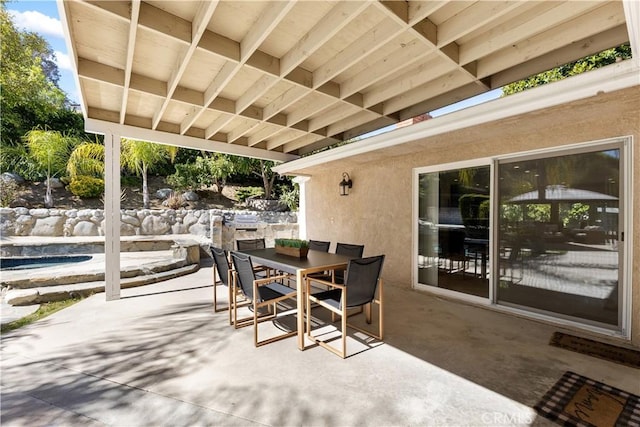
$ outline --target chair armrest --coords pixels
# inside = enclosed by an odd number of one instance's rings
[[[307,283],[312,282],[317,283],[331,287],[335,288],[344,289],[346,288],[346,286],[342,284],[338,284],[336,283],[318,279],[311,278],[307,277]]]
[[[259,279],[255,279],[253,282],[259,286],[274,282],[274,281],[282,279],[286,279],[290,280],[292,275],[286,274],[285,275],[273,276],[267,278]]]

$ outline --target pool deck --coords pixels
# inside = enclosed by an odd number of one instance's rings
[[[104,287],[105,257],[104,253],[89,253],[91,260],[68,264],[54,265],[41,268],[20,270],[0,270],[0,282],[5,287],[0,299],[0,316],[2,324],[16,320],[36,310],[39,302],[60,299],[73,292],[87,294],[91,292],[102,292]],[[170,278],[193,271],[193,259],[199,259],[201,250],[192,247],[206,243],[184,235],[166,235],[162,236],[126,236],[121,240],[130,246],[148,250],[124,252],[120,252],[120,264],[123,287],[138,286]],[[68,246],[85,244],[84,248],[95,248],[94,243],[102,243],[105,237],[93,237],[5,237],[0,240],[0,246],[29,247],[28,251],[38,253],[42,247],[49,245],[60,245],[59,249]],[[180,246],[188,249],[175,253],[174,249],[158,250],[167,247]],[[32,304],[29,308],[15,306],[16,305]],[[14,306],[6,304],[10,301]]]

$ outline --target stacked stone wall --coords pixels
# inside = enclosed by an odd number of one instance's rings
[[[233,250],[236,239],[265,238],[268,245],[273,245],[274,238],[298,238],[297,214],[293,212],[278,212],[210,210],[154,210],[144,209],[142,210],[121,210],[121,221],[120,230],[121,236],[183,234],[196,236],[201,240],[205,239],[217,246]],[[21,208],[0,208],[0,235],[6,237],[14,236],[71,237],[103,236],[105,223],[104,211],[98,209],[72,210],[50,209],[31,209]],[[256,217],[255,229],[236,228],[232,221],[236,214],[252,215]]]

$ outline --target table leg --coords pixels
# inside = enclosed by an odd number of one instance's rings
[[[304,300],[304,285],[303,280],[304,276],[301,270],[297,270],[296,275],[297,306],[297,327],[298,347],[300,351],[304,350],[304,323],[305,319]]]

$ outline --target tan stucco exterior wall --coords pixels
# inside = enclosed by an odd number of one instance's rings
[[[386,257],[383,275],[386,283],[395,286],[410,287],[412,278],[412,174],[414,168],[502,155],[631,135],[634,139],[633,184],[636,196],[633,201],[633,246],[635,250],[633,263],[632,305],[633,309],[632,338],[633,345],[640,347],[640,198],[637,194],[640,184],[640,86],[613,93],[600,95],[543,111],[539,111],[412,142],[378,152],[352,157],[313,168],[307,171],[312,177],[306,184],[307,224],[307,237],[313,239],[332,240],[334,249],[336,241],[365,244],[365,256],[385,253]],[[344,170],[353,178],[353,189],[348,197],[340,197],[338,185]]]

